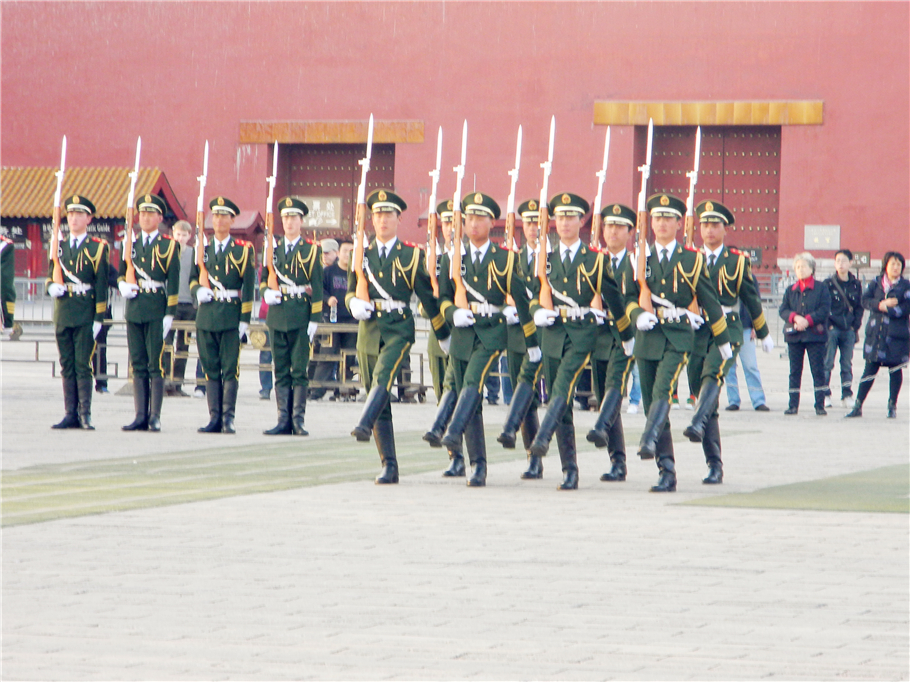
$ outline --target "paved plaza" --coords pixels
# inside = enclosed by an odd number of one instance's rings
[[[196,434],[207,418],[204,400],[166,398],[160,434],[121,432],[132,417],[132,398],[115,393],[126,379],[111,380],[111,394],[94,396],[95,433],[49,429],[63,414],[61,389],[48,364],[12,361],[34,358],[34,342],[2,343],[2,678],[11,680],[270,679],[907,679],[910,675],[910,556],[907,507],[910,409],[905,389],[896,420],[886,420],[887,380],[878,379],[860,420],[843,420],[843,406],[817,418],[806,395],[800,415],[785,418],[787,363],[779,349],[758,357],[772,413],[753,412],[741,377],[743,410],[721,413],[726,482],[714,489],[700,483],[706,472],[701,448],[680,437],[690,411],[671,412],[679,476],[677,494],[649,495],[657,467],[634,456],[645,416],[623,414],[630,457],[626,483],[601,483],[609,457],[583,441],[595,413],[578,413],[580,490],[557,492],[561,478],[555,444],[545,461],[543,481],[519,481],[525,461],[522,451],[503,451],[494,440],[507,408],[484,406],[491,465],[485,489],[468,489],[462,480],[442,479],[447,457],[419,440],[435,412],[432,404],[394,405],[402,480],[398,486],[373,486],[380,465],[373,445],[357,444],[348,434],[362,406],[322,401],[307,406],[308,438],[260,436],[275,420],[275,403],[258,400],[258,377],[248,370],[241,375],[236,436]],[[125,348],[110,349],[125,377]],[[54,357],[52,344],[41,344],[42,357]]]

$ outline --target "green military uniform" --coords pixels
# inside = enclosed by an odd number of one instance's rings
[[[134,421],[122,429],[160,431],[160,415],[164,391],[164,370],[162,361],[165,337],[176,312],[180,278],[179,244],[169,236],[161,235],[156,228],[151,234],[137,233],[131,248],[131,253],[137,289],[130,287],[126,279],[127,271],[127,259],[122,259],[119,267],[118,282],[123,290],[135,291],[125,302],[125,317],[127,324],[127,335],[133,379],[134,399],[136,414]],[[165,202],[158,196],[147,194],[137,200],[137,211],[164,214],[166,207]],[[167,316],[167,330],[164,321]]]
[[[91,358],[94,351],[94,338],[100,330],[107,308],[109,259],[107,242],[86,235],[76,239],[77,244],[73,247],[73,239],[59,239],[58,256],[63,276],[65,292],[56,298],[54,315],[56,336],[64,390],[66,417],[54,428],[76,428],[91,429],[91,405],[92,373]],[[67,211],[79,211],[94,215],[95,208],[91,201],[79,195],[73,195],[64,201]],[[46,281],[48,292],[57,286],[50,275]],[[48,272],[53,273],[54,264],[51,259]]]
[[[304,427],[311,339],[322,313],[323,301],[323,271],[321,246],[300,237],[290,246],[286,237],[278,237],[274,244],[273,264],[278,282],[280,302],[269,305],[267,317],[274,365],[276,400],[278,406],[279,420],[277,426],[263,433],[269,435],[289,434],[308,435]],[[306,216],[310,210],[303,201],[290,197],[279,200],[282,216],[292,215]],[[268,288],[268,270],[263,268],[260,289],[264,296]]]
[[[704,482],[710,484],[721,483],[723,478],[720,436],[717,411],[719,391],[730,369],[735,366],[736,358],[742,344],[743,327],[739,309],[740,303],[748,308],[758,338],[763,339],[769,336],[769,329],[764,316],[760,295],[752,277],[749,258],[743,253],[722,245],[715,254],[705,251],[708,278],[723,310],[732,344],[732,357],[726,360],[721,357],[718,347],[709,341],[703,352],[692,365],[695,371],[690,374],[690,381],[698,401],[691,425],[685,430],[684,435],[694,442],[701,442],[710,471]],[[719,202],[704,201],[694,209],[701,222],[720,222],[726,225],[734,224],[734,215]]]
[[[441,309],[453,330],[449,361],[454,367],[455,389],[458,393],[458,401],[442,443],[448,447],[457,446],[463,435],[474,473],[467,485],[474,487],[485,485],[486,467],[485,437],[483,432],[482,403],[483,386],[489,373],[494,370],[498,359],[507,346],[508,338],[507,326],[503,310],[509,295],[513,300],[524,336],[533,339],[536,329],[529,313],[529,296],[516,263],[518,254],[508,249],[498,247],[489,240],[479,247],[469,243],[465,248],[462,257],[461,272],[473,321],[469,326],[458,327],[455,322],[460,310],[455,303],[455,282],[451,274],[440,279]],[[464,214],[484,216],[494,221],[501,215],[499,205],[488,195],[477,192],[466,196],[462,201]]]
[[[2,320],[2,328],[7,329],[12,328],[14,324],[16,293],[14,280],[15,276],[15,255],[13,242],[5,236],[0,236],[0,320]]]
[[[366,307],[370,309],[369,319],[360,319],[357,346],[359,368],[362,382],[369,392],[360,420],[351,433],[359,441],[368,443],[371,433],[375,435],[383,470],[376,483],[398,483],[398,473],[390,399],[391,388],[400,367],[415,341],[415,326],[410,304],[412,294],[416,294],[432,324],[435,334],[441,339],[448,338],[448,331],[434,295],[423,252],[415,245],[394,238],[383,245],[375,239],[363,252],[363,271],[368,280],[369,303],[356,298],[357,274],[355,266],[349,270],[348,291],[344,301],[355,317]],[[406,209],[406,203],[392,190],[375,190],[365,201],[372,212],[394,212],[399,214]]]
[[[656,244],[646,258],[646,281],[649,287],[657,321],[650,329],[644,330],[639,327],[636,335],[635,356],[639,368],[644,406],[648,416],[639,454],[644,459],[656,457],[661,477],[658,485],[651,489],[655,492],[674,491],[676,486],[675,463],[668,419],[670,398],[674,385],[695,347],[695,335],[686,311],[694,301],[707,313],[707,323],[717,343],[729,343],[730,339],[724,315],[707,275],[703,256],[698,251],[682,247],[675,240],[665,248]],[[685,203],[672,195],[660,194],[650,198],[647,205],[652,216],[665,215],[680,220],[685,211]],[[637,327],[639,318],[645,311],[640,305],[637,297],[627,296],[627,312]],[[662,254],[667,262],[660,262]]]
[[[564,479],[559,489],[577,489],[578,479],[574,424],[571,406],[576,385],[595,348],[597,341],[598,313],[591,308],[592,301],[603,301],[612,314],[620,337],[625,341],[632,338],[629,320],[626,316],[619,288],[611,273],[603,253],[591,249],[579,240],[570,247],[560,242],[549,255],[547,267],[556,316],[550,326],[545,326],[542,332],[542,351],[546,358],[545,371],[550,403],[545,417],[528,453],[534,457],[544,457],[551,439],[556,433]],[[589,209],[588,202],[577,195],[565,193],[552,198],[549,204],[551,215],[583,216]],[[530,305],[537,321],[539,312],[547,312],[536,298]]]
[[[248,326],[251,317],[255,287],[255,256],[252,244],[229,236],[222,245],[212,236],[204,250],[204,264],[209,278],[209,288],[201,286],[199,263],[194,262],[190,280],[190,289],[200,302],[196,319],[197,345],[202,366],[206,376],[206,395],[211,421],[199,431],[233,433],[239,372],[240,328]],[[217,197],[210,202],[211,211],[234,216],[240,214],[236,204],[224,197]]]

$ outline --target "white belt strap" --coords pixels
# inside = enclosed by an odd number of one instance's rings
[[[388,312],[394,310],[401,310],[407,307],[407,304],[401,301],[380,299],[373,299],[372,302],[376,309],[376,310]]]
[[[93,285],[89,283],[67,283],[66,285],[67,291],[73,294],[85,294],[93,289]]]
[[[555,306],[557,311],[563,319],[582,319],[591,311],[590,307]]]
[[[164,282],[148,279],[140,279],[137,283],[140,289],[146,291],[154,291],[165,286]]]
[[[295,285],[282,285],[279,286],[280,291],[284,294],[294,296],[308,295],[312,293],[312,287],[308,285],[303,285],[299,286]]]
[[[239,298],[240,294],[239,290],[229,289],[213,289],[214,300],[224,301],[229,300],[236,298]]]
[[[484,303],[470,302],[470,310],[475,314],[488,317],[502,312],[502,306],[500,306],[488,303]]]

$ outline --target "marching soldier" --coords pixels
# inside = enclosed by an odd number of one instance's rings
[[[538,433],[528,451],[531,456],[544,457],[555,432],[564,478],[558,490],[573,490],[578,488],[578,472],[575,433],[572,410],[572,402],[576,384],[596,345],[598,322],[606,320],[606,313],[590,304],[598,299],[603,300],[611,312],[627,353],[632,354],[632,334],[619,289],[611,274],[604,255],[583,245],[579,237],[583,217],[589,210],[589,203],[577,195],[565,193],[555,195],[549,202],[550,215],[554,215],[560,244],[548,257],[547,271],[552,290],[554,310],[543,308],[537,298],[530,303],[536,325],[542,328],[542,348],[547,357],[545,371],[550,403]]]
[[[199,263],[194,263],[190,281],[191,291],[199,303],[196,321],[198,351],[206,377],[206,395],[210,418],[209,424],[197,430],[207,433],[220,432],[235,434],[234,421],[238,387],[240,340],[247,332],[251,317],[255,284],[255,255],[251,243],[230,237],[230,229],[239,210],[235,203],[220,195],[210,202],[214,235],[204,250],[204,261],[211,287],[201,286]],[[203,235],[199,234],[198,241],[202,245]]]
[[[593,385],[600,407],[599,415],[594,427],[587,435],[587,440],[599,448],[608,447],[611,463],[611,471],[601,475],[601,481],[625,481],[627,472],[624,434],[620,413],[628,379],[635,359],[625,354],[616,322],[609,313],[607,323],[600,327],[593,365]],[[630,235],[634,233],[637,215],[633,209],[621,204],[608,205],[601,211],[605,247],[603,254],[614,278],[617,282],[624,298],[632,292],[637,299],[638,290],[627,246]]]
[[[15,276],[15,263],[14,244],[10,239],[4,236],[0,236],[0,320],[2,320],[2,328],[4,332],[11,332],[14,324],[16,293],[14,280]]]
[[[432,324],[434,332],[445,350],[449,333],[436,301],[422,251],[413,244],[405,243],[396,237],[402,213],[407,207],[403,199],[389,189],[373,191],[365,201],[371,212],[375,238],[368,248],[364,245],[363,270],[369,281],[369,302],[356,298],[356,275],[354,266],[350,270],[346,304],[354,317],[360,321],[357,344],[359,369],[363,383],[370,389],[359,422],[351,433],[359,441],[367,443],[374,434],[383,469],[375,481],[378,485],[398,483],[399,478],[390,400],[390,390],[401,365],[415,341],[415,325],[409,304],[412,294],[416,294]]]
[[[91,420],[92,374],[91,358],[94,350],[94,340],[100,331],[107,306],[108,284],[108,256],[107,243],[99,238],[87,236],[87,229],[95,210],[94,204],[84,196],[74,195],[64,199],[70,238],[60,240],[57,254],[65,281],[62,285],[54,283],[50,275],[46,281],[47,293],[56,299],[54,319],[61,368],[66,416],[53,429],[79,428],[93,430]]]
[[[133,284],[126,281],[127,265],[126,258],[120,261],[118,287],[122,296],[126,299],[125,314],[130,359],[133,375],[134,402],[136,411],[135,420],[130,424],[122,427],[123,431],[145,430],[157,432],[161,429],[160,416],[164,391],[164,371],[162,364],[164,339],[169,333],[177,307],[180,279],[180,256],[176,241],[158,232],[166,206],[163,199],[156,195],[147,194],[137,200],[136,207],[139,217],[140,233],[128,247],[132,249],[132,260],[137,282]]]
[[[643,459],[656,459],[660,476],[657,484],[651,488],[650,492],[674,492],[676,488],[675,460],[668,417],[673,386],[694,348],[694,328],[706,323],[704,318],[688,309],[696,304],[706,312],[713,337],[721,357],[729,360],[732,356],[729,334],[723,312],[706,271],[703,255],[699,252],[679,245],[676,239],[686,209],[685,202],[672,195],[658,193],[646,202],[656,243],[649,254],[638,254],[645,259],[646,281],[651,292],[652,313],[642,308],[634,295],[627,294],[627,310],[637,329],[635,355],[640,373],[642,392],[647,419],[638,454]]]
[[[540,353],[535,362],[528,353],[525,330],[513,305],[504,310],[508,327],[507,362],[513,393],[508,414],[501,433],[497,440],[507,449],[515,449],[516,433],[520,429],[525,450],[529,449],[539,429],[538,407],[539,401],[537,386],[542,367]],[[519,250],[516,266],[529,298],[533,298],[538,286],[536,270],[539,224],[539,210],[536,199],[529,199],[518,206],[517,213],[521,216],[525,245]],[[522,479],[542,479],[543,470],[541,458],[529,456],[529,466],[521,475]],[[540,333],[536,331],[531,343],[540,348]]]
[[[717,412],[719,392],[727,374],[734,364],[742,343],[743,327],[739,311],[741,304],[746,306],[753,320],[753,326],[765,352],[770,352],[774,346],[763,311],[759,292],[752,277],[749,258],[743,253],[725,246],[726,227],[734,223],[735,218],[728,208],[716,201],[703,201],[694,209],[700,224],[709,281],[717,293],[732,342],[732,358],[722,358],[718,346],[712,342],[700,357],[700,362],[691,363],[698,381],[691,384],[697,392],[698,400],[691,424],[683,432],[693,442],[701,442],[709,470],[708,476],[703,480],[703,484],[721,484],[723,479],[720,435]]]
[[[322,312],[323,302],[323,272],[321,246],[300,238],[303,220],[310,210],[299,198],[287,197],[279,201],[284,236],[277,238],[274,248],[273,264],[278,281],[278,290],[268,288],[267,268],[263,267],[260,289],[268,308],[267,323],[269,328],[274,366],[278,424],[271,429],[264,431],[264,435],[309,435],[304,426],[307,394],[309,381],[307,373],[311,347]]]
[[[470,307],[466,310],[455,305],[455,285],[453,277],[441,277],[440,283],[441,310],[453,328],[449,362],[454,368],[455,387],[458,394],[457,404],[442,442],[446,447],[455,447],[463,439],[474,472],[466,484],[471,487],[485,486],[486,476],[486,454],[482,410],[483,387],[488,374],[507,345],[506,319],[503,311],[507,296],[511,296],[528,345],[528,353],[534,361],[539,362],[541,353],[535,338],[536,330],[529,311],[529,297],[516,262],[518,255],[514,251],[495,246],[489,238],[493,223],[500,216],[500,207],[490,196],[477,192],[465,196],[462,202],[465,219],[465,233],[468,239],[461,271]]]

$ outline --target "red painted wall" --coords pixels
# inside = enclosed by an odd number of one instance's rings
[[[2,3],[2,164],[7,165],[56,165],[61,135],[67,134],[72,165],[129,165],[137,134],[143,136],[143,165],[162,167],[187,210],[193,212],[204,140],[211,140],[209,196],[224,192],[245,208],[263,210],[268,153],[265,145],[239,145],[239,121],[333,119],[419,119],[425,121],[426,144],[400,144],[396,151],[396,186],[412,207],[405,221],[415,239],[417,216],[426,210],[437,126],[444,126],[444,177],[439,191],[451,194],[462,119],[470,123],[466,191],[476,185],[505,203],[518,123],[524,126],[525,144],[518,192],[523,199],[538,191],[550,115],[558,117],[552,191],[572,190],[593,198],[605,128],[591,124],[595,100],[710,100],[823,99],[824,126],[783,126],[779,253],[783,258],[803,249],[803,224],[841,224],[843,244],[878,255],[892,247],[908,250],[907,207],[910,203],[910,86],[910,6],[907,2],[535,3],[284,3],[278,2]],[[606,201],[634,202],[633,129],[614,127]]]

